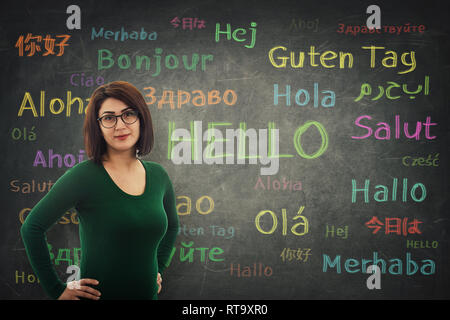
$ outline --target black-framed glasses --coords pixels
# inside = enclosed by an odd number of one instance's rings
[[[116,126],[118,117],[121,117],[123,122],[126,124],[131,124],[135,123],[138,119],[138,114],[139,114],[137,110],[129,110],[119,115],[105,115],[96,119],[100,121],[101,125],[106,128],[112,128]]]

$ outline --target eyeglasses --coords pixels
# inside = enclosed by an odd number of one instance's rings
[[[100,121],[101,125],[106,128],[112,128],[116,126],[118,117],[121,117],[123,122],[126,124],[131,124],[135,123],[138,119],[138,111],[134,110],[130,110],[125,112],[120,115],[105,115],[96,119]]]

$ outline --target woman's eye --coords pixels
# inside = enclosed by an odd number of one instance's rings
[[[133,111],[129,111],[125,112],[125,117],[127,118],[131,118],[136,116],[136,113]]]

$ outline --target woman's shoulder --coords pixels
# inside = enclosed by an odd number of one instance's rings
[[[66,177],[77,177],[81,179],[91,179],[98,175],[94,174],[100,172],[101,168],[101,167],[92,160],[88,159],[78,163],[73,166],[64,172],[63,176]]]
[[[95,163],[92,159],[88,159],[80,162],[68,169],[68,171],[80,173],[83,172],[89,172],[94,170],[98,170],[100,167],[99,165]]]

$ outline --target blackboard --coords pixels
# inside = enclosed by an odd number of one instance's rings
[[[142,91],[152,115],[155,135],[155,149],[143,159],[160,163],[168,172],[176,191],[180,229],[170,265],[164,276],[160,299],[449,299],[449,211],[448,167],[449,48],[448,5],[445,1],[407,2],[379,1],[381,29],[367,29],[369,1],[78,1],[82,29],[69,29],[72,12],[66,13],[71,1],[15,1],[0,13],[2,168],[1,172],[3,213],[1,227],[0,298],[5,299],[47,299],[28,262],[19,231],[25,216],[65,171],[85,159],[82,128],[87,100],[98,85],[117,80],[129,81]],[[68,279],[67,266],[79,263],[80,250],[76,210],[67,211],[47,234],[55,268],[63,280]],[[236,137],[232,146],[230,132],[239,129],[248,134],[245,144]],[[366,269],[376,263],[381,271],[378,279]]]

